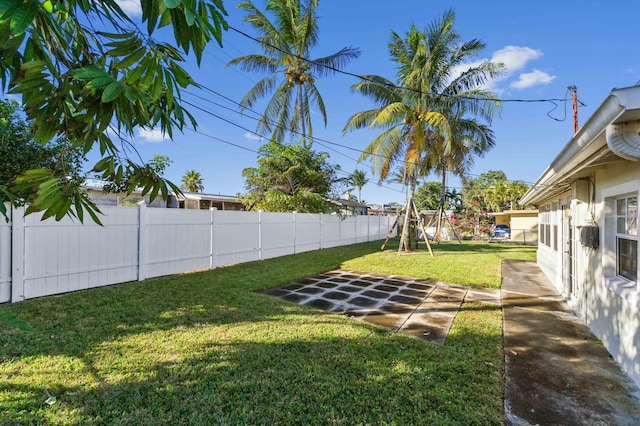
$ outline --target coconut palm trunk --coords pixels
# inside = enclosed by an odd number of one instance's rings
[[[408,196],[405,208],[405,214],[401,237],[398,252],[399,255],[403,250],[408,251],[412,251],[409,234],[410,225],[410,221],[413,215],[414,196],[417,184],[417,177],[411,177],[409,187],[409,196]]]
[[[437,221],[436,226],[436,230],[434,236],[434,241],[442,241],[442,224],[444,217],[444,213],[446,198],[446,181],[447,173],[446,168],[442,168],[442,177],[440,191],[440,197],[438,211],[436,217]]]

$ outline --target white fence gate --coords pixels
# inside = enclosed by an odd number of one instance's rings
[[[0,221],[0,302],[16,302],[32,298],[101,286],[252,261],[361,242],[380,240],[386,236],[394,218],[386,216],[355,216],[342,219],[333,215],[294,213],[282,213],[148,208],[142,205],[137,208],[103,207],[102,227],[88,220],[84,224],[67,217],[58,222],[51,220],[41,221],[41,214],[24,215],[24,208],[12,209],[9,222]]]

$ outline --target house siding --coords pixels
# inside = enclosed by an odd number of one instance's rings
[[[571,193],[545,200],[540,205],[558,206],[549,212],[553,221],[561,226],[565,214],[561,206],[568,206],[575,240],[574,250],[575,286],[573,293],[568,286],[563,251],[562,231],[558,233],[558,251],[553,250],[553,240],[549,246],[539,244],[537,253],[538,265],[575,312],[601,341],[616,361],[635,383],[640,384],[640,312],[637,282],[634,299],[633,290],[622,293],[615,285],[615,230],[608,201],[625,194],[638,195],[640,191],[640,168],[638,163],[629,161],[619,161],[603,167],[595,172],[588,180],[577,180],[572,185]],[[600,245],[595,249],[587,247],[580,241],[580,228],[594,223],[598,225]],[[595,183],[595,188],[591,187],[589,182]],[[591,196],[595,189],[595,198]]]
[[[596,211],[599,212],[598,221],[600,232],[600,247],[586,260],[588,267],[585,273],[585,285],[588,289],[585,293],[586,315],[587,324],[603,343],[613,357],[636,383],[640,384],[640,310],[638,302],[638,286],[636,281],[635,300],[632,293],[624,293],[613,283],[611,278],[615,273],[615,249],[612,253],[612,247],[615,243],[613,220],[607,218],[607,212],[610,212],[610,206],[607,200],[625,194],[632,194],[637,196],[640,191],[640,163],[628,161],[621,161],[606,166],[596,172],[597,192],[597,200]]]

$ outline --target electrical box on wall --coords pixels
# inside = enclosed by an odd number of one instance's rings
[[[582,226],[580,230],[581,244],[585,247],[593,249],[597,249],[599,246],[599,228],[596,224],[596,226]]]

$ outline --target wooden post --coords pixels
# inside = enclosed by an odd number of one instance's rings
[[[429,252],[431,256],[434,256],[430,242],[429,242],[427,234],[425,229],[422,223],[418,222],[423,234],[423,237],[427,246]],[[415,202],[412,202],[412,206],[413,210],[417,217],[419,214]]]

